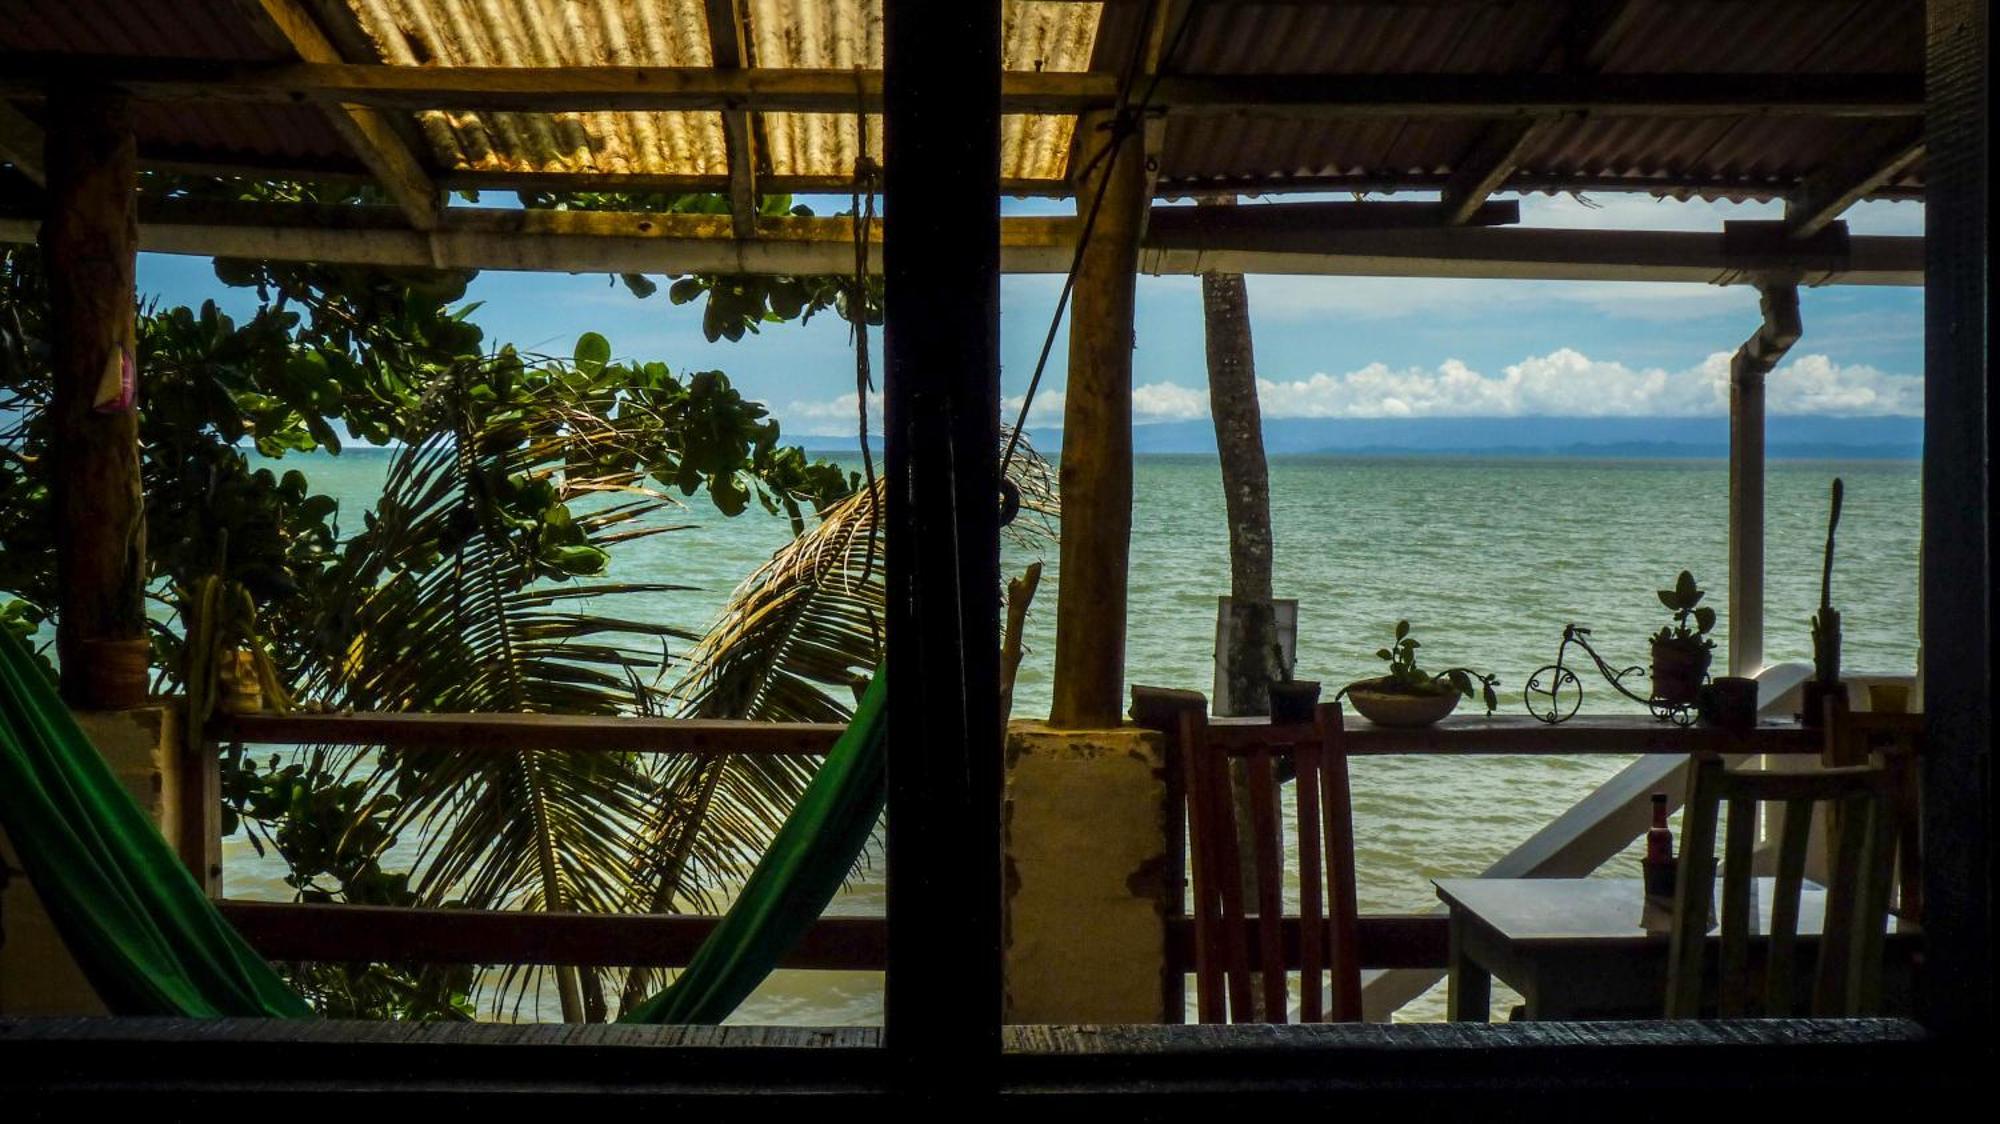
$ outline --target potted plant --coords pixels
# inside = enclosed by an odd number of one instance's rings
[[[1273,724],[1310,722],[1321,692],[1321,684],[1317,681],[1302,681],[1293,679],[1293,666],[1286,660],[1282,645],[1274,643],[1272,647],[1275,665],[1282,677],[1269,685],[1270,714]]]
[[[1475,698],[1475,681],[1489,714],[1496,708],[1498,678],[1466,667],[1453,667],[1432,675],[1419,668],[1415,652],[1422,644],[1412,636],[1408,620],[1397,621],[1391,646],[1377,650],[1376,656],[1390,665],[1386,675],[1349,684],[1335,698],[1346,696],[1361,715],[1377,725],[1407,727],[1430,725],[1453,712],[1460,698]]]
[[[1832,481],[1830,518],[1824,548],[1820,607],[1809,621],[1813,648],[1814,677],[1804,685],[1801,721],[1807,727],[1818,727],[1824,720],[1825,699],[1845,695],[1845,685],[1840,682],[1841,613],[1831,605],[1830,584],[1836,531],[1842,508],[1844,489],[1842,479]]]
[[[1674,614],[1672,624],[1663,627],[1651,639],[1652,671],[1652,698],[1658,702],[1676,705],[1695,703],[1711,662],[1714,643],[1708,636],[1716,621],[1715,609],[1700,604],[1705,595],[1689,571],[1682,570],[1673,588],[1658,591],[1659,600]]]

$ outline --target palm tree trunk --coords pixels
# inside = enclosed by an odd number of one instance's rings
[[[1243,716],[1269,713],[1269,686],[1279,673],[1272,573],[1272,533],[1267,460],[1263,441],[1245,277],[1239,274],[1205,273],[1202,277],[1209,392],[1224,491],[1230,548],[1231,590],[1230,644],[1222,653],[1230,713]],[[1239,761],[1231,769],[1242,883],[1247,898],[1255,899],[1257,887],[1247,771]],[[1262,1017],[1262,987],[1252,987],[1255,1015]],[[1200,200],[1205,205],[1234,205],[1234,197]]]
[[[1268,471],[1262,434],[1245,279],[1242,275],[1211,273],[1202,275],[1210,400],[1223,481],[1230,546],[1232,621],[1232,643],[1222,655],[1232,712],[1241,716],[1268,713],[1269,685],[1278,673],[1274,651],[1277,638],[1273,606],[1272,539]]]

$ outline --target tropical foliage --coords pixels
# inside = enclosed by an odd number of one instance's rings
[[[462,301],[471,274],[217,261],[220,279],[258,292],[257,312],[240,323],[215,308],[141,308],[142,436],[158,676],[170,690],[183,674],[191,591],[222,588],[247,592],[280,679],[297,695],[331,707],[620,713],[681,711],[666,679],[669,647],[697,640],[647,621],[631,602],[671,587],[611,580],[608,564],[617,544],[675,529],[677,504],[697,495],[730,516],[758,505],[809,535],[856,487],[848,472],[780,444],[778,426],[716,371],[677,375],[658,363],[612,363],[609,343],[588,333],[561,362],[490,347]],[[686,762],[619,755],[304,752],[263,758],[236,750],[224,764],[225,826],[284,856],[292,885],[305,900],[592,910],[684,901],[659,864],[635,858],[661,838],[686,839],[681,867],[713,887],[718,869],[761,846],[797,791],[798,763],[787,764],[765,787],[719,778],[692,818]],[[35,252],[0,251],[0,625],[25,635],[46,626],[54,602],[47,485],[48,318]],[[292,965],[293,978],[329,1015],[467,1017],[474,978],[469,969]],[[735,338],[763,323],[835,309],[840,315],[879,318],[878,290],[833,279],[738,279],[679,278],[675,303],[706,297],[709,336]],[[339,451],[345,441],[397,445],[384,496],[355,526],[299,472],[258,467],[249,457]],[[152,181],[153,192],[339,204],[365,199],[290,185]],[[566,1018],[605,1017],[604,980],[565,972],[558,981]],[[387,869],[391,844],[414,833],[423,850],[409,870]],[[608,199],[523,200],[530,205],[615,205]]]

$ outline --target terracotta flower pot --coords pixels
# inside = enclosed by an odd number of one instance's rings
[[[1351,683],[1344,694],[1364,718],[1377,725],[1393,727],[1420,727],[1436,723],[1454,710],[1461,696],[1454,690],[1438,694],[1410,694],[1383,689],[1385,681],[1379,678]]]
[[[1670,704],[1694,704],[1711,662],[1712,652],[1708,648],[1655,640],[1652,645],[1652,698]]]

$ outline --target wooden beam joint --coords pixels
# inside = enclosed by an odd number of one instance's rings
[[[757,185],[757,149],[753,119],[749,111],[739,105],[721,110],[733,231],[738,239],[756,237],[759,196]],[[744,36],[743,14],[737,0],[705,0],[704,9],[713,65],[719,71],[740,71],[749,64],[748,46]]]
[[[444,194],[384,114],[376,108],[325,101],[323,108],[327,121],[355,153],[394,203],[402,210],[410,226],[422,232],[438,229],[445,206]],[[254,29],[275,47],[295,53],[303,65],[345,65],[345,59],[310,12],[296,0],[240,0]]]

